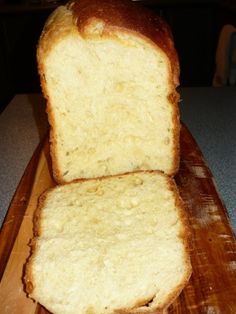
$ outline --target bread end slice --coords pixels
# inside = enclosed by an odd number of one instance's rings
[[[173,180],[158,172],[139,172],[120,176],[110,177],[102,179],[81,181],[57,187],[51,190],[43,197],[38,224],[38,234],[34,241],[33,253],[26,268],[25,282],[27,291],[31,297],[40,303],[53,313],[70,314],[80,313],[84,314],[125,313],[162,313],[179,294],[187,283],[191,273],[191,267],[188,249],[188,229],[182,202]]]

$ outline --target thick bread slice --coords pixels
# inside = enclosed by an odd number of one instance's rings
[[[125,175],[76,182],[54,188],[41,197],[37,219],[37,234],[33,242],[33,253],[27,265],[25,279],[26,289],[30,296],[39,302],[52,312],[58,314],[153,313],[161,313],[179,294],[188,281],[191,271],[187,245],[187,227],[181,200],[176,187],[174,181],[167,176],[158,172],[139,172]]]
[[[70,5],[59,7],[48,19],[40,39],[37,56],[42,88],[47,101],[47,108],[51,130],[51,151],[55,179],[60,183],[67,182],[80,178],[90,178],[118,174],[140,170],[160,170],[171,176],[177,171],[179,163],[179,123],[178,102],[179,96],[175,89],[178,84],[179,72],[179,65],[171,34],[168,27],[160,18],[130,1],[105,0],[99,1],[80,0],[71,2]]]

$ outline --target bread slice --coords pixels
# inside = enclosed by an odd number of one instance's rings
[[[139,172],[125,175],[75,182],[54,188],[41,197],[37,218],[37,233],[33,243],[33,253],[26,267],[26,288],[30,296],[44,306],[53,313],[62,314],[149,313],[161,313],[179,294],[189,279],[191,269],[187,247],[187,228],[182,203],[179,197],[174,181],[164,174],[157,172]]]
[[[171,34],[168,27],[160,18],[130,1],[107,0],[97,1],[80,0],[71,2],[66,6],[60,6],[48,19],[40,39],[37,56],[42,88],[47,101],[47,108],[51,129],[51,148],[54,176],[58,183],[64,183],[80,178],[90,178],[118,174],[140,170],[160,170],[171,176],[177,171],[179,162],[179,123],[178,102],[179,96],[176,91],[179,75],[179,65]]]

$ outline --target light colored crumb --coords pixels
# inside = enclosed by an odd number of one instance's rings
[[[73,314],[77,313],[86,314],[90,311],[97,314],[113,313],[117,310],[128,309],[132,312],[142,308],[147,312],[159,307],[163,307],[170,298],[170,293],[174,291],[174,298],[180,292],[189,275],[190,267],[186,250],[186,242],[179,237],[185,229],[181,206],[178,202],[178,196],[172,187],[173,183],[168,177],[158,173],[138,173],[118,177],[74,183],[56,188],[48,193],[41,209],[40,222],[40,237],[36,239],[36,248],[31,263],[31,272],[33,291],[30,295],[54,313]],[[149,307],[144,305],[150,301]]]

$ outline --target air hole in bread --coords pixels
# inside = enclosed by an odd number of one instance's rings
[[[144,307],[150,307],[154,299],[154,295],[151,299],[150,297],[150,300],[146,300],[142,303],[139,303],[137,307],[138,309]]]
[[[146,307],[150,307],[154,299],[154,298],[155,297],[151,298],[149,302],[144,305]]]

